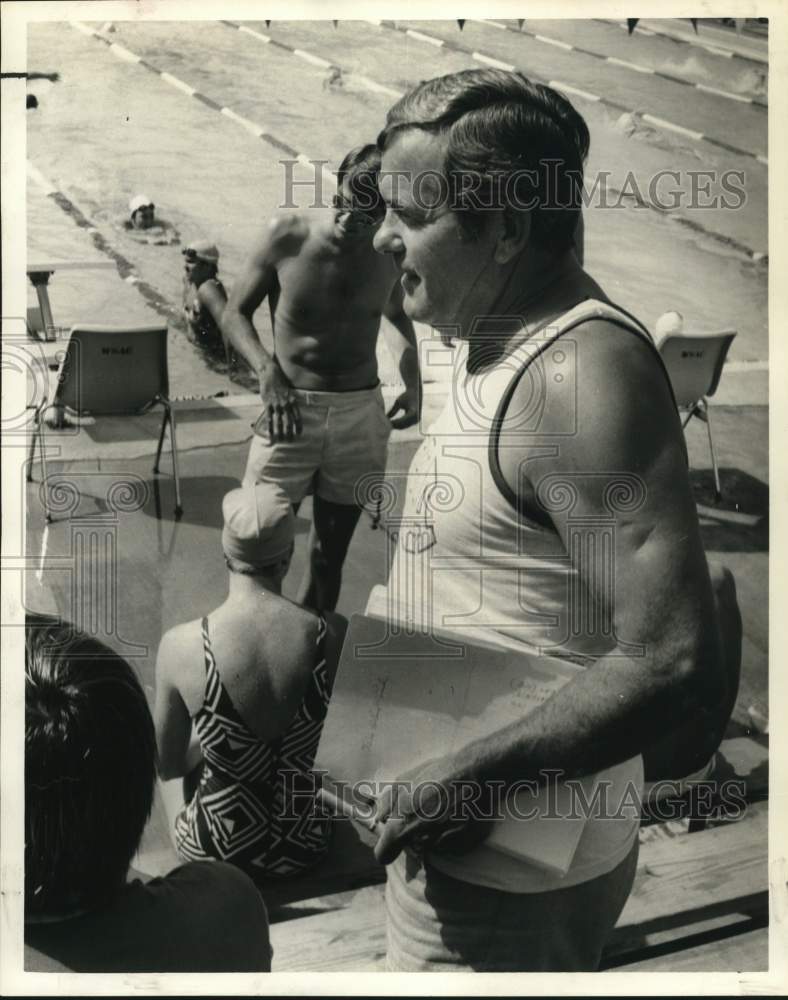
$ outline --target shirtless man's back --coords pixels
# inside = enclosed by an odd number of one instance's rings
[[[310,541],[310,566],[298,600],[319,610],[333,610],[338,599],[342,566],[360,511],[356,495],[357,481],[371,474],[384,474],[389,430],[409,426],[419,420],[420,390],[415,335],[410,321],[404,314],[398,273],[392,262],[374,251],[371,241],[383,216],[376,187],[377,153],[373,146],[349,153],[339,172],[339,190],[332,207],[276,215],[253,250],[246,270],[234,286],[221,322],[226,337],[259,376],[263,410],[252,442],[244,482],[266,479],[280,483],[296,507],[307,493],[314,491],[314,521]],[[376,348],[382,314],[392,322],[391,343],[406,388],[386,415],[378,379]],[[276,344],[273,357],[263,348],[251,317],[267,296]]]

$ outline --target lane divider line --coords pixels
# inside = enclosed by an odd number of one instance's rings
[[[397,98],[404,96],[404,92],[388,87],[362,75],[349,72],[345,70],[337,64],[320,56],[292,46],[233,21],[225,19],[220,19],[219,23],[259,39],[267,44],[271,44],[278,48],[321,68],[340,70],[344,79],[350,82],[354,82],[371,92],[385,94]],[[434,44],[433,40],[427,36],[422,36],[415,32],[414,37],[418,36],[418,40],[424,40]],[[379,27],[381,22],[373,20],[363,21]]]
[[[601,102],[604,100],[599,96],[578,88],[572,86],[561,81],[554,80],[549,81],[547,85],[554,89],[581,97],[591,102]]]
[[[676,31],[647,29],[639,25],[633,31],[645,35],[662,37],[679,44],[686,44],[707,50],[713,54],[728,58],[735,58],[762,65],[768,62],[768,57],[754,52],[747,54],[736,50],[723,47],[701,39],[700,35],[689,35],[677,30]],[[627,24],[619,20],[600,18],[593,19],[608,24],[613,24],[627,31]]]
[[[643,113],[641,116],[642,120],[663,129],[676,132],[698,141],[704,138],[703,134],[685,127],[670,122],[648,113]]]
[[[374,92],[380,93],[384,93],[397,98],[404,96],[404,92],[383,85],[367,77],[355,74],[348,74],[348,79],[353,79],[359,82],[366,88]]]
[[[612,56],[608,56],[605,61],[613,65],[623,67],[642,74],[655,75],[656,71],[652,68],[646,67]]]
[[[442,47],[444,43],[441,39],[421,33],[412,29],[407,29],[406,34],[415,40],[422,41],[437,47]]]
[[[182,80],[157,67],[131,51],[104,37],[100,33],[81,22],[72,21],[68,23],[77,30],[101,42],[117,55],[117,48],[121,49],[123,54],[118,57],[136,64],[157,76],[166,83],[214,111],[222,114],[273,148],[300,162],[311,165],[312,161],[304,154],[300,153],[287,143],[270,133],[263,127],[247,119],[208,96],[203,94]],[[323,164],[320,168],[324,182],[331,188],[336,183],[335,174]],[[281,48],[293,51],[288,47],[249,29],[246,33],[253,34],[257,37],[264,37],[267,42]],[[221,22],[227,24],[231,22]]]
[[[329,68],[333,65],[331,62],[320,57],[299,49],[294,49],[293,54],[302,59],[314,65],[324,68]]]
[[[701,83],[697,83],[695,88],[706,93],[722,96],[728,99],[747,104],[754,104],[753,99],[732,93],[707,85]],[[767,105],[757,105],[765,108]]]
[[[160,72],[161,79],[168,83],[189,96],[196,96],[197,90],[167,72]],[[148,68],[147,63],[145,68]]]
[[[474,51],[470,53],[471,57],[475,60],[494,67],[509,71],[515,71],[515,66],[489,56]]]
[[[56,189],[38,169],[28,159],[27,164],[27,176],[33,180],[41,189],[46,196],[50,196],[54,194]]]
[[[253,122],[237,113],[224,105],[221,109],[220,113],[236,122],[256,137],[259,138],[263,135],[264,130]]]
[[[527,73],[530,79],[577,96],[632,115],[637,118],[657,123],[662,127],[689,137],[697,141],[702,141],[740,155],[752,158],[768,166],[768,159],[764,154],[741,148],[680,125],[671,123],[626,106],[618,102],[557,81],[547,81],[531,73]],[[512,70],[518,68],[477,52],[456,42],[439,38],[443,49],[468,56],[475,60],[504,69]],[[380,27],[413,37],[411,29],[392,21],[381,21]]]
[[[720,97],[750,105],[763,111],[768,108],[768,102],[755,98],[746,97],[718,88],[711,88],[682,77],[606,54],[531,31],[524,27],[520,29],[490,19],[470,18],[475,23],[526,36],[545,44],[549,44],[567,51],[573,51],[622,68],[637,72],[656,76],[674,83],[714,94]],[[642,29],[646,34],[654,35],[647,29]]]
[[[573,45],[557,39],[541,35],[542,34],[534,34],[533,36],[536,40],[545,44],[549,44],[567,51],[573,51],[575,47]]]
[[[130,63],[138,63],[141,58],[118,43],[112,43],[110,46],[112,53],[119,58]]]
[[[270,44],[271,38],[262,33],[243,25],[232,25],[238,28],[238,30],[255,38],[265,44]],[[222,23],[231,23],[229,22],[223,21]]]
[[[626,199],[631,200],[639,207],[649,209],[681,227],[688,229],[727,248],[740,253],[750,261],[754,263],[764,262],[768,264],[768,253],[761,251],[756,251],[732,237],[706,228],[692,218],[676,214],[670,209],[655,203],[638,192],[628,191],[624,192],[611,187],[608,192],[618,199]]]

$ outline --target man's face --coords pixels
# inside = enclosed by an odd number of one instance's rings
[[[402,274],[401,282],[404,293],[404,310],[410,318],[437,326],[459,325],[461,335],[467,331],[475,316],[483,313],[495,300],[496,268],[492,266],[495,226],[486,223],[479,236],[472,239],[461,229],[458,217],[450,208],[448,187],[443,170],[447,138],[410,128],[395,136],[383,155],[380,177],[380,190],[387,207],[385,220],[374,236],[374,248],[380,252],[391,254]]]
[[[367,237],[371,238],[382,220],[382,216],[367,206],[359,206],[346,177],[333,200],[333,204],[335,215],[335,226],[340,237],[355,238]]]
[[[131,217],[132,227],[135,229],[145,229],[149,228],[154,224],[155,220],[154,214],[155,210],[154,205],[150,205],[142,206],[133,212]]]

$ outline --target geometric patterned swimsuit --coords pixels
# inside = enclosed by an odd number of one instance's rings
[[[193,797],[177,817],[175,826],[177,850],[185,860],[204,860],[214,858],[234,864],[256,879],[291,875],[314,865],[327,852],[330,821],[319,815],[314,803],[315,782],[311,771],[330,695],[324,652],[326,624],[321,615],[319,622],[316,659],[304,699],[289,729],[270,744],[252,734],[239,715],[221,681],[210,642],[207,617],[201,621],[206,674],[205,702],[193,719],[203,753],[204,764],[199,786]]]

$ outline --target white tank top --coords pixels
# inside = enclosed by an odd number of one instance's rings
[[[487,366],[472,373],[458,363],[445,407],[436,422],[428,429],[407,473],[405,504],[388,584],[388,598],[400,617],[436,628],[458,630],[481,638],[493,632],[530,648],[567,658],[586,666],[616,646],[611,623],[588,598],[549,515],[539,519],[539,504],[533,505],[535,519],[520,514],[499,470],[498,455],[507,445],[507,430],[517,429],[517,445],[521,450],[523,429],[533,430],[546,445],[546,455],[555,454],[562,436],[577,432],[573,403],[573,328],[582,337],[581,323],[601,317],[652,343],[647,331],[622,310],[597,300],[586,300]],[[586,823],[570,870],[563,878],[484,846],[455,859],[435,852],[428,857],[433,866],[461,880],[513,892],[537,892],[574,885],[610,871],[627,856],[639,827],[643,774],[640,755],[600,774],[610,784],[608,803],[629,802],[619,818],[591,817]],[[549,476],[539,484],[537,501],[548,508],[571,504],[571,486]],[[637,482],[623,474],[606,493],[615,512],[636,499]],[[543,401],[547,392],[565,394],[563,426],[545,426]],[[508,402],[516,385],[527,378],[532,386],[531,403],[517,413],[509,413]],[[555,379],[548,387],[540,356],[548,350]]]

